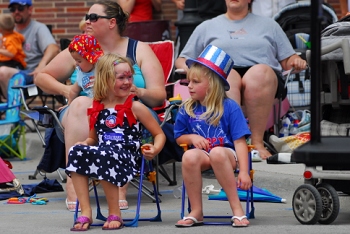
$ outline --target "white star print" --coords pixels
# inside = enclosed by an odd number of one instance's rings
[[[114,168],[110,169],[109,170],[111,178],[112,176],[114,179],[117,174]]]
[[[94,173],[97,174],[98,168],[94,163],[90,166],[89,165],[90,171],[90,173]]]
[[[77,168],[75,167],[71,164],[67,167],[66,168],[67,171],[71,171],[76,172]]]

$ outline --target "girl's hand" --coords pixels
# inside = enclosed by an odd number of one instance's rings
[[[138,96],[138,88],[133,84],[130,90],[131,94],[133,94],[137,96]]]
[[[157,155],[156,150],[153,144],[145,144],[141,146],[141,151],[144,156],[147,160],[151,160]]]
[[[239,172],[237,180],[237,188],[241,188],[243,190],[247,190],[252,186],[252,182],[250,176],[245,172]]]
[[[59,111],[65,107],[69,105],[65,105],[60,107],[59,107],[57,111]]]
[[[203,137],[202,136],[193,134],[193,136],[191,136],[192,144],[195,148],[202,149],[206,151],[208,151],[210,148],[210,142],[206,139]]]
[[[83,142],[77,142],[73,145],[87,145],[89,144],[85,141],[81,141]]]

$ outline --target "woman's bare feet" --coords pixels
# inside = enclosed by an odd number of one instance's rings
[[[67,197],[66,200],[66,205],[68,210],[74,212],[76,208],[76,202],[77,198],[72,181],[70,177],[67,177],[66,188]]]
[[[254,147],[258,152],[259,150],[259,154],[261,158],[261,159],[265,160],[272,155],[271,154],[262,144],[262,146],[256,145],[254,143]]]

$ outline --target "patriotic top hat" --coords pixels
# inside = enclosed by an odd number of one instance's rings
[[[208,68],[216,73],[220,77],[223,82],[225,90],[225,91],[229,91],[230,87],[226,79],[227,79],[228,75],[233,67],[234,62],[233,61],[230,56],[221,49],[217,47],[209,44],[199,56],[197,59],[192,59],[190,58],[186,60],[186,63],[189,68],[194,62],[195,62],[207,67]]]

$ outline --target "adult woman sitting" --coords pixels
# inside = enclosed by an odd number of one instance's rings
[[[234,1],[226,0],[227,12],[212,19],[203,22],[197,26],[175,63],[175,67],[187,70],[185,62],[187,58],[196,58],[207,45],[212,44],[222,49],[231,56],[234,62],[234,69],[229,73],[228,81],[231,88],[226,94],[231,98],[242,105],[244,111],[249,120],[250,129],[252,133],[251,138],[251,142],[259,152],[261,158],[265,159],[272,155],[264,146],[263,139],[264,133],[270,112],[273,106],[275,98],[283,98],[287,95],[284,86],[284,81],[281,75],[282,70],[290,70],[293,66],[295,70],[302,70],[306,68],[307,63],[296,54],[287,37],[279,25],[273,20],[269,18],[256,15],[250,13],[253,0],[246,0]]]
[[[122,34],[126,27],[128,16],[115,1],[99,1],[91,6],[86,17],[86,33],[94,35],[100,44],[105,54],[110,53],[118,54],[129,57],[134,63],[134,68],[135,72],[132,92],[137,95],[142,102],[148,106],[152,107],[161,106],[166,97],[163,73],[161,66],[156,56],[148,45],[122,36]],[[59,54],[39,73],[34,82],[38,86],[45,92],[68,97],[70,87],[62,83],[72,74],[75,68],[75,62],[67,49]],[[76,142],[84,140],[88,135],[89,128],[86,111],[93,101],[90,98],[81,96],[73,100],[69,107],[61,110],[59,117],[64,128],[64,139],[66,150],[66,156],[68,151]],[[67,196],[67,206],[70,211],[75,208],[76,195],[70,178],[68,178],[66,186]]]

